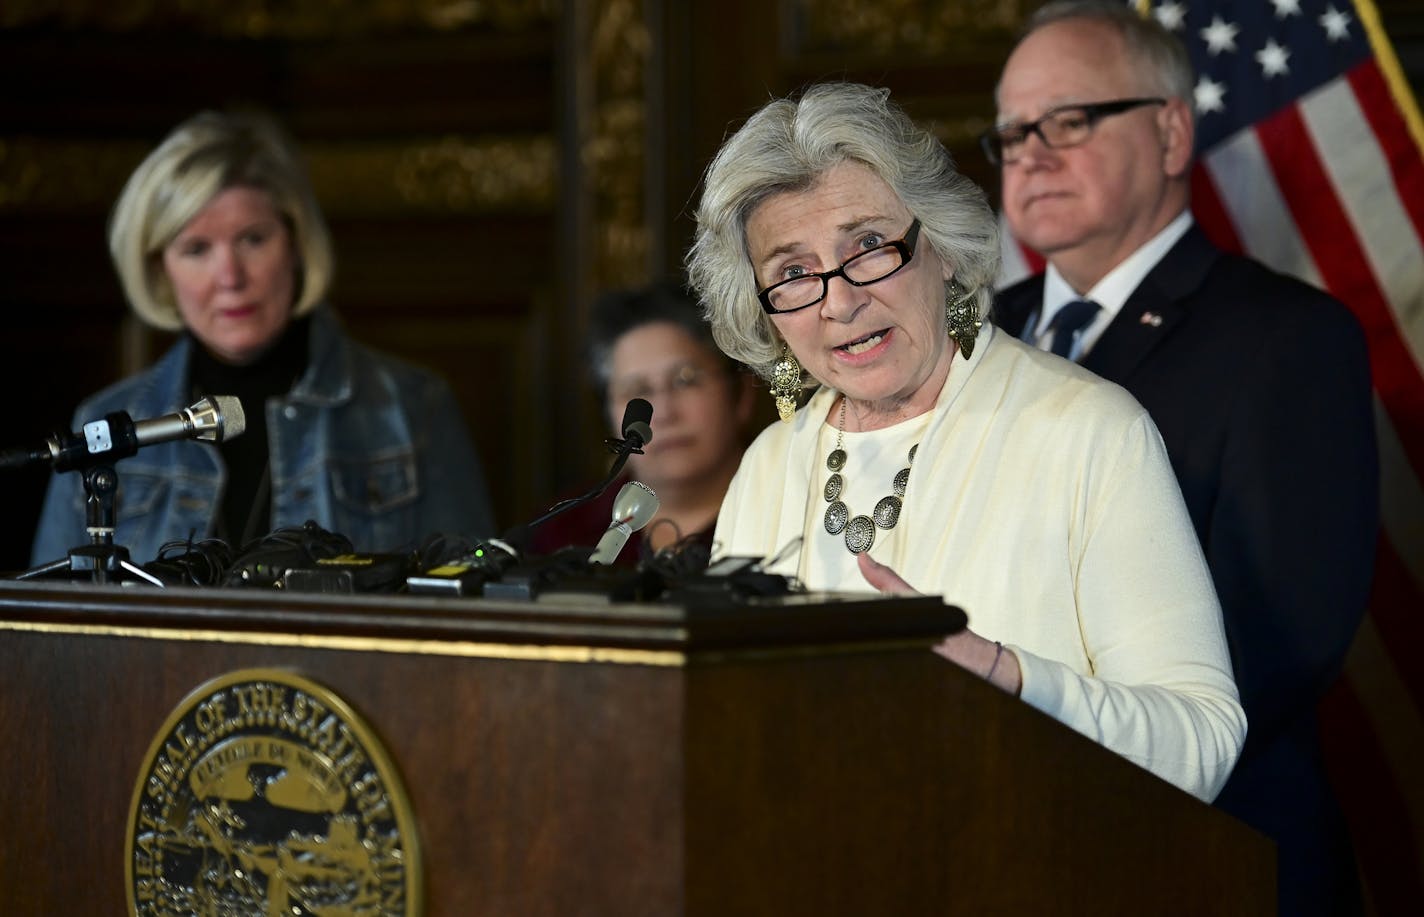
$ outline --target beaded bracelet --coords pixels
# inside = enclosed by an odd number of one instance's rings
[[[990,667],[984,678],[992,683],[992,677],[1000,661],[1003,651],[1003,644],[999,641],[995,641],[996,647],[996,652]]]

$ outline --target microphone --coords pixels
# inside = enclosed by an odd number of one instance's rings
[[[600,496],[620,473],[630,454],[642,452],[641,447],[651,441],[653,435],[650,423],[653,411],[651,403],[641,398],[634,398],[627,403],[621,428],[624,438],[609,437],[603,442],[616,457],[602,481],[582,495],[561,501],[533,520],[516,526],[505,533],[501,539],[514,548],[516,554],[522,550],[534,530],[552,518]]]
[[[614,504],[611,522],[589,559],[589,563],[611,565],[633,532],[647,525],[659,508],[659,501],[655,492],[648,486],[638,481],[630,481],[619,491]]]
[[[125,411],[112,412],[101,419],[86,423],[78,433],[65,431],[54,433],[34,448],[16,448],[0,452],[0,469],[50,465],[57,471],[86,468],[131,456],[141,447],[174,440],[188,438],[211,442],[224,442],[242,434],[245,429],[245,416],[239,399],[233,396],[216,395],[202,398],[194,404],[175,413],[135,422]]]
[[[653,411],[652,404],[643,398],[632,398],[626,406],[621,428],[624,441],[628,446],[630,451],[637,451],[652,440],[652,432],[650,424]]]
[[[618,475],[631,453],[637,452],[652,439],[651,419],[654,408],[646,399],[634,398],[627,404],[621,428],[623,438],[609,437],[603,442],[616,457],[603,480],[581,496],[560,501],[533,520],[510,528],[500,537],[486,539],[475,546],[474,550],[452,560],[440,560],[422,574],[407,578],[407,587],[414,592],[449,592],[462,595],[466,589],[480,589],[486,597],[530,599],[538,590],[537,576],[527,575],[529,570],[539,570],[538,563],[524,554],[535,528],[553,518],[600,496]],[[613,522],[589,561],[608,565],[616,557],[633,531],[645,525],[657,511],[658,501],[654,491],[640,483],[630,483],[621,490],[615,503]],[[526,568],[523,576],[518,568]]]

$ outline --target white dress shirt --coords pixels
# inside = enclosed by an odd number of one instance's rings
[[[1080,331],[1069,352],[1069,358],[1079,363],[1100,337],[1141,282],[1193,224],[1191,213],[1187,209],[1106,275],[1085,294],[1075,291],[1051,263],[1046,270],[1042,306],[1034,320],[1034,334],[1031,340],[1038,349],[1049,350],[1053,342],[1054,333],[1048,327],[1053,317],[1062,306],[1073,300],[1086,299],[1094,302],[1101,308],[1096,317]]]

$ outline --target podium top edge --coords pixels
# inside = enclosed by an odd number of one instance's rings
[[[591,596],[524,601],[386,594],[333,595],[262,590],[230,590],[0,581],[0,630],[55,630],[142,634],[146,636],[250,641],[241,635],[286,636],[313,644],[419,645],[440,653],[442,644],[487,645],[498,656],[498,647],[537,646],[680,654],[819,646],[845,648],[914,642],[930,644],[965,627],[965,613],[936,596],[883,596],[872,594],[802,593],[735,603],[613,602]]]

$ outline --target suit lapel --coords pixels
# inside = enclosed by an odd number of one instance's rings
[[[1083,361],[1083,366],[1106,378],[1120,382],[1127,380],[1147,356],[1164,341],[1188,314],[1187,299],[1200,285],[1219,253],[1195,224],[1172,248],[1141,282]]]
[[[995,325],[1013,336],[1022,338],[1025,325],[1029,319],[1042,305],[1044,278],[1041,273],[1005,289],[997,296],[992,314],[992,320]]]

